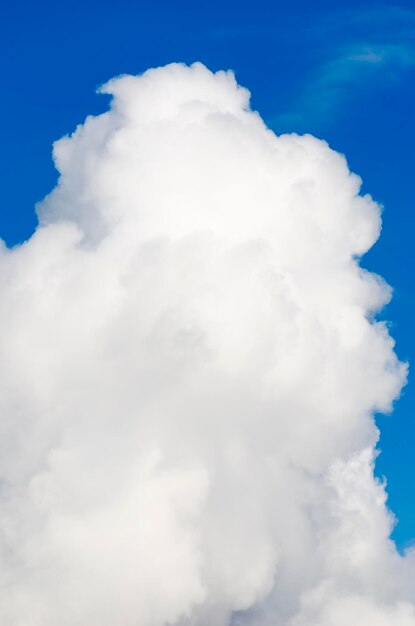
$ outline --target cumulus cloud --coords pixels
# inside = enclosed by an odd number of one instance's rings
[[[9,626],[237,626],[348,626],[352,623],[415,626],[414,555],[400,556],[389,538],[394,519],[386,507],[385,488],[373,476],[374,451],[378,435],[372,414],[389,410],[406,379],[406,366],[398,361],[386,326],[374,316],[390,297],[390,288],[377,276],[360,268],[358,258],[374,244],[380,232],[379,206],[367,195],[359,196],[360,178],[349,172],[344,158],[312,136],[275,136],[249,107],[249,92],[237,85],[231,72],[212,73],[199,63],[188,67],[176,64],[137,75],[115,78],[101,89],[112,96],[111,110],[87,121],[54,145],[54,159],[60,175],[57,186],[38,206],[40,226],[28,242],[10,250],[3,246],[0,255],[1,410],[0,573],[0,622]]]

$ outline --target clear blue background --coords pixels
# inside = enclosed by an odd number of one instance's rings
[[[383,237],[364,259],[363,264],[383,275],[394,288],[394,298],[383,314],[390,321],[399,356],[412,362],[415,372],[415,340],[412,328],[415,303],[413,284],[415,261],[413,252],[415,185],[413,149],[415,138],[414,111],[415,81],[415,0],[390,4],[311,0],[283,2],[218,2],[150,1],[144,2],[66,1],[3,2],[0,12],[1,125],[0,176],[1,185],[0,236],[11,246],[29,237],[36,225],[34,206],[55,184],[56,174],[51,159],[51,142],[70,131],[88,115],[106,110],[108,99],[95,95],[96,87],[118,73],[139,73],[150,67],[177,61],[189,63],[199,59],[213,70],[233,68],[239,83],[253,91],[252,104],[276,132],[310,132],[327,140],[332,147],[346,154],[351,169],[363,177],[364,189],[385,206]],[[400,520],[393,535],[402,550],[415,539],[415,506],[413,498],[415,483],[415,431],[414,427],[415,383],[412,376],[392,416],[376,417],[382,433],[376,473],[388,476],[389,504]]]

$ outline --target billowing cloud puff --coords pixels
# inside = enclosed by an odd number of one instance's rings
[[[112,80],[101,91],[113,95],[111,110],[87,121],[54,145],[54,159],[60,174],[56,188],[38,206],[40,226],[28,242],[10,250],[3,245],[0,256],[0,359],[1,447],[0,536],[1,570],[0,623],[10,626],[290,626],[415,626],[414,558],[400,556],[389,538],[393,520],[385,505],[385,488],[373,476],[374,447],[377,440],[374,411],[389,411],[405,380],[407,368],[396,359],[387,329],[374,315],[390,298],[390,289],[380,278],[360,268],[358,259],[377,239],[380,229],[379,208],[369,196],[359,196],[360,179],[349,172],[344,158],[312,136],[275,136],[249,107],[249,93],[237,85],[232,73],[212,73],[199,63],[189,67],[174,65]]]

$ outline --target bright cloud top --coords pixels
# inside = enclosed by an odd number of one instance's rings
[[[1,315],[1,483],[0,516],[1,581],[0,622],[9,626],[226,626],[231,625],[280,626],[415,626],[414,558],[399,556],[389,538],[393,519],[386,508],[384,487],[373,478],[373,450],[378,437],[372,413],[389,410],[405,381],[406,369],[397,359],[386,326],[373,318],[391,294],[382,279],[359,268],[358,258],[376,241],[380,230],[379,208],[369,196],[359,196],[360,179],[349,172],[344,158],[311,136],[275,136],[249,107],[249,93],[237,85],[231,72],[212,73],[197,63],[190,67],[174,65],[112,80],[101,90],[114,96],[110,111],[87,121],[54,145],[54,158],[60,174],[58,185],[38,207],[40,226],[31,239],[18,248],[0,250]]]

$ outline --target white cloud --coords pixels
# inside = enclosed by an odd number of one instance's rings
[[[175,65],[113,80],[102,90],[113,95],[111,111],[87,121],[54,145],[54,156],[60,175],[58,186],[38,207],[41,226],[29,241],[14,250],[0,250],[1,318],[1,482],[0,517],[1,583],[0,622],[9,626],[134,626],[250,624],[280,626],[340,626],[347,623],[414,625],[413,556],[400,557],[388,538],[392,522],[385,505],[384,487],[373,478],[373,449],[378,438],[372,412],[389,410],[406,378],[406,367],[397,360],[385,324],[370,321],[391,295],[383,280],[359,268],[357,259],[376,241],[380,228],[379,208],[369,196],[359,197],[360,180],[349,172],[344,158],[311,136],[275,136],[249,108],[249,92],[237,86],[232,73],[211,73],[199,63],[189,67]]]

